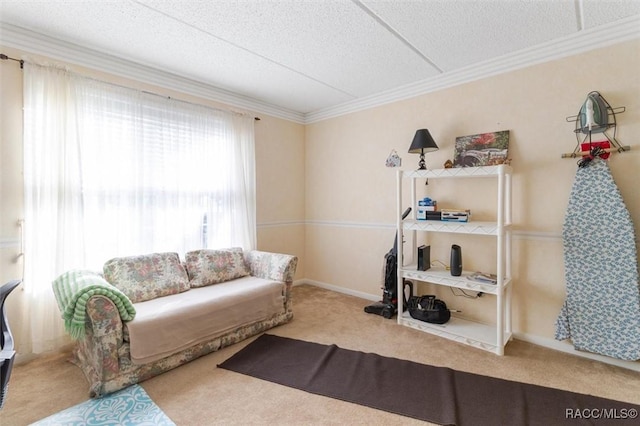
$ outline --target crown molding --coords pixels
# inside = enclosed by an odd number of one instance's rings
[[[268,115],[302,124],[305,122],[304,114],[283,108],[207,84],[154,68],[110,55],[69,42],[54,38],[26,29],[6,23],[0,21],[0,44],[9,47],[73,64],[106,72],[111,74],[177,91],[202,98],[223,103],[231,107]]]
[[[183,77],[47,36],[9,24],[0,22],[0,44],[32,53],[106,72],[123,77],[177,91],[242,109],[264,114],[302,124],[309,124],[415,97],[462,84],[538,64],[559,59],[630,40],[640,38],[640,14],[587,30],[582,30],[574,34],[494,59],[475,64],[431,78],[306,114],[290,110]]]
[[[568,36],[541,44],[490,60],[471,65],[454,71],[444,73],[432,78],[409,84],[390,90],[343,103],[339,105],[319,110],[305,115],[305,125],[411,98],[466,83],[534,65],[575,55],[592,50],[609,46],[630,40],[640,38],[640,15],[635,15],[627,18],[587,30],[583,30]]]

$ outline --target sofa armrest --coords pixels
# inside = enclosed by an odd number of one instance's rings
[[[123,345],[123,323],[115,303],[107,297],[99,295],[91,297],[87,302],[86,309],[86,333],[84,339],[79,341],[78,349],[82,351],[81,358],[83,363],[88,363],[99,380],[104,381],[116,377],[119,373],[119,357],[120,349]]]
[[[249,267],[252,275],[256,277],[291,283],[294,278],[297,266],[298,258],[292,255],[251,250],[244,253],[245,260]]]

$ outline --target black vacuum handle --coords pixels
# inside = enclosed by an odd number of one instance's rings
[[[402,220],[403,220],[408,216],[412,209],[413,208],[409,207],[403,212],[402,216]]]

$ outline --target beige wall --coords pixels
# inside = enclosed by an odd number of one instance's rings
[[[304,126],[284,120],[264,116],[255,126],[256,138],[256,159],[258,246],[259,250],[296,254],[299,258],[296,279],[305,277],[304,246],[304,174]]]
[[[20,229],[17,221],[23,217],[22,142],[22,81],[21,70],[16,63],[1,60],[0,65],[0,285],[10,280],[22,278],[22,262],[17,257],[20,250],[19,241]],[[20,317],[21,307],[24,301],[22,297],[22,287],[18,287],[9,297],[7,305],[7,313],[18,348],[23,337],[22,321]],[[11,56],[20,53],[13,50],[3,48],[1,52]]]
[[[275,251],[297,255],[300,261],[295,279],[303,278],[304,272],[304,125],[258,113],[261,119],[255,124],[256,153],[258,249]],[[23,217],[22,134],[22,72],[16,62],[0,61],[0,284],[22,276],[21,262],[15,260],[19,250],[19,228],[16,223]],[[215,107],[226,106],[195,97],[121,78],[70,64],[65,64],[75,71],[108,81]],[[20,328],[24,321],[20,321],[23,294],[21,287],[11,294],[8,312],[19,350],[28,331]],[[18,58],[24,56],[24,52],[0,46],[2,53]],[[56,62],[45,58],[49,62]]]
[[[626,106],[626,112],[618,115],[618,140],[624,145],[633,145],[633,151],[611,157],[610,166],[636,225],[640,224],[640,192],[637,187],[640,152],[636,136],[640,131],[640,41],[632,41],[580,55],[533,66],[387,105],[311,124],[306,126],[306,249],[307,261],[305,278],[329,286],[341,287],[352,293],[380,296],[382,262],[393,241],[396,205],[395,170],[384,167],[384,160],[394,148],[403,159],[402,169],[417,168],[418,156],[406,153],[416,129],[428,127],[439,146],[439,151],[426,154],[428,168],[441,168],[446,159],[452,159],[456,136],[510,129],[510,155],[513,169],[514,245],[513,249],[514,301],[514,330],[520,334],[553,340],[555,319],[565,296],[561,232],[565,209],[576,168],[576,160],[559,158],[562,153],[572,152],[575,146],[574,123],[565,122],[566,117],[576,114],[590,91],[598,90],[613,107]],[[495,188],[489,181],[440,181],[418,189],[438,201],[441,207],[471,208],[475,220],[494,218]],[[456,243],[462,245],[465,269],[495,270],[495,241],[489,237],[438,235],[430,240],[432,257],[448,264],[450,245]],[[450,305],[479,320],[494,321],[492,295],[472,300],[454,296],[446,288],[441,295]],[[434,291],[424,286],[421,291]]]

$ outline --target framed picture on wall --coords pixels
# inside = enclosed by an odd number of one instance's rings
[[[509,137],[509,130],[504,130],[495,132],[456,137],[454,156],[454,167],[467,167],[490,166],[506,163],[508,157]]]

